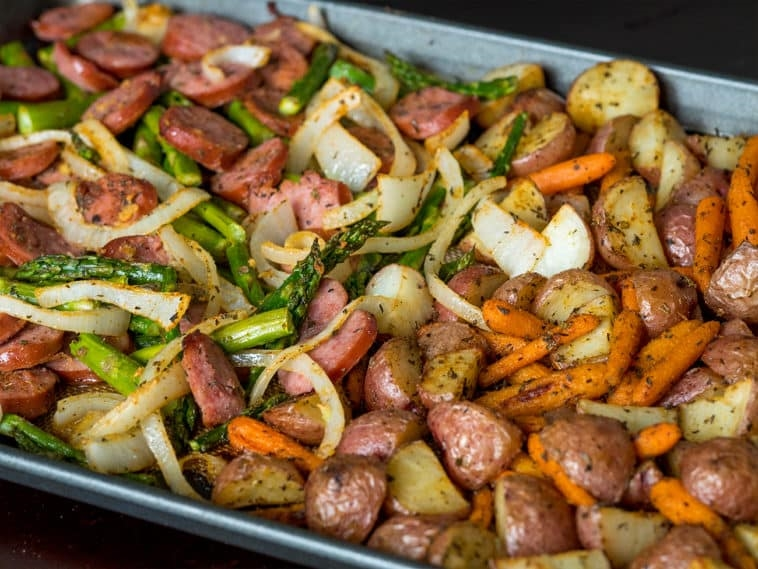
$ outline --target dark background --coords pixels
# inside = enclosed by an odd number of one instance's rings
[[[607,0],[491,2],[406,2],[375,0],[363,4],[418,13],[433,17],[586,48],[647,59],[739,78],[758,81],[758,3],[751,0],[673,0],[621,1]],[[96,508],[6,482],[0,483],[0,567],[39,569],[88,569],[169,567],[210,569],[294,567],[283,562]]]

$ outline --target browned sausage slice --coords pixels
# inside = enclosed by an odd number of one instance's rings
[[[462,112],[468,111],[470,118],[477,113],[479,106],[478,98],[452,92],[440,87],[427,87],[416,92],[410,93],[398,101],[390,110],[390,116],[400,130],[410,138],[422,140],[441,132],[455,121]]]
[[[47,361],[62,349],[64,335],[63,331],[36,324],[30,323],[17,334],[0,346],[0,371],[10,371],[34,367]]]
[[[149,182],[126,174],[109,173],[95,181],[83,181],[77,186],[76,195],[77,204],[83,216],[87,222],[99,225],[117,226],[130,223],[140,218],[154,209],[158,203],[157,189]]]
[[[220,106],[231,101],[248,89],[256,85],[259,79],[254,69],[246,66],[234,64],[222,64],[218,67],[224,72],[224,78],[219,81],[212,81],[204,75],[200,62],[196,61],[173,66],[167,76],[167,81],[170,86],[198,104],[211,108]]]
[[[85,34],[76,44],[76,51],[82,56],[91,61],[104,70],[122,78],[130,77],[149,68],[158,58],[161,51],[146,37],[136,33],[111,30],[100,30]]]
[[[33,419],[45,414],[51,409],[55,402],[55,387],[58,378],[53,372],[42,367],[4,372],[0,372],[0,406],[4,413],[14,413],[29,419]]]
[[[254,89],[246,95],[242,101],[246,109],[264,125],[276,134],[283,137],[292,137],[303,121],[303,114],[286,117],[278,114],[278,106],[279,102],[285,93],[267,87]]]
[[[247,151],[234,164],[229,170],[215,175],[211,182],[211,191],[223,198],[247,208],[249,194],[261,188],[269,187],[273,188],[280,183],[288,155],[288,147],[280,138],[273,138]]]
[[[323,330],[330,321],[334,319],[347,304],[349,299],[348,294],[344,287],[339,281],[329,278],[323,278],[312,301],[309,305],[306,315],[300,330],[300,341],[313,337]]]
[[[102,71],[94,64],[88,60],[82,57],[71,53],[64,43],[58,41],[53,48],[53,59],[60,73],[60,74],[84,90],[90,92],[99,92],[112,89],[118,87],[118,81],[112,76]]]
[[[382,465],[374,459],[355,455],[335,455],[328,459],[308,477],[305,488],[305,507],[307,523],[310,529],[322,534],[356,543],[360,543],[368,536],[376,521],[387,490],[386,474]]]
[[[19,205],[9,202],[0,205],[0,255],[7,257],[12,263],[19,265],[44,254],[65,254],[76,256],[82,253],[81,249],[68,243],[56,230],[31,218]]]
[[[175,106],[169,108],[160,119],[160,133],[170,144],[207,168],[217,171],[225,170],[231,167],[247,145],[248,139],[244,132],[236,126],[216,113],[199,106]]]
[[[4,313],[0,313],[0,345],[4,343],[21,331],[27,323],[27,321],[20,319]]]
[[[117,238],[107,243],[102,250],[102,255],[113,258],[133,262],[155,263],[165,265],[170,264],[170,259],[168,254],[165,250],[161,238],[156,235],[136,235]]]
[[[60,84],[56,76],[44,69],[35,67],[12,67],[0,65],[0,90],[3,99],[36,102],[56,98],[60,93]]]
[[[94,3],[81,4],[54,8],[43,12],[39,18],[31,24],[33,30],[38,39],[45,41],[55,41],[64,40],[96,26],[111,16],[114,11],[114,6],[108,3],[92,2]]]
[[[377,334],[377,325],[375,317],[370,313],[360,310],[355,310],[347,319],[334,335],[309,352],[310,357],[323,368],[327,375],[334,381],[341,379],[349,370],[353,368],[368,351],[376,338]],[[278,376],[280,382],[288,393],[292,395],[298,395],[312,390],[311,381],[305,376],[296,372],[280,371]]]
[[[444,461],[448,472],[453,480],[466,488],[475,490],[490,482],[509,465],[514,456],[519,452],[522,441],[522,434],[518,427],[496,412],[469,401],[440,402],[431,408],[427,417],[427,423],[434,438],[442,448]]]
[[[88,367],[80,361],[62,350],[51,359],[45,363],[45,367],[53,371],[60,378],[68,384],[77,385],[87,385],[97,383],[103,383],[103,380]]]
[[[163,53],[170,57],[185,61],[198,60],[208,51],[225,45],[242,43],[250,36],[250,31],[243,25],[218,16],[194,13],[174,14],[169,20],[162,46]]]
[[[101,121],[112,133],[117,135],[123,132],[136,123],[161,93],[162,81],[160,74],[155,71],[149,71],[123,81],[119,86],[100,97],[90,105],[83,115],[83,119],[95,119]]]
[[[7,180],[19,180],[37,175],[49,167],[56,159],[60,153],[60,148],[55,141],[45,141],[12,150],[0,151],[0,178]]]
[[[292,206],[300,229],[308,230],[323,234],[323,216],[327,210],[348,202],[352,199],[352,195],[348,187],[344,184],[335,180],[324,178],[312,171],[306,171],[298,181],[286,180],[280,185],[280,193],[289,201]]]
[[[183,350],[182,365],[186,373],[189,386],[202,414],[203,424],[208,427],[214,426],[229,420],[242,412],[245,406],[244,393],[233,367],[219,346],[208,336],[199,332],[193,332],[183,338]]]
[[[293,47],[304,55],[308,55],[314,47],[316,42],[313,38],[300,30],[295,19],[289,16],[278,16],[273,20],[256,26],[252,36],[256,41],[265,43],[282,42]]]
[[[265,66],[260,69],[260,73],[267,88],[285,92],[289,90],[296,81],[304,76],[308,70],[309,65],[307,60],[303,54],[294,47],[281,41],[265,45],[271,48],[271,54],[269,60]]]

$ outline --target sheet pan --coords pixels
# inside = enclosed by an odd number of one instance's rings
[[[46,459],[0,444],[0,478],[71,498],[247,549],[313,567],[380,568],[410,568],[423,566],[339,541],[328,539],[307,531],[251,517],[246,514],[195,502],[164,491],[143,486],[117,477],[100,475],[81,468]],[[572,79],[581,71],[596,62],[619,54],[578,49],[431,19],[411,19],[402,14],[348,4],[312,3],[300,0],[277,1],[279,11],[305,18],[310,5],[318,6],[334,33],[348,43],[366,52],[381,56],[381,46],[391,46],[392,50],[410,59],[424,62],[437,71],[466,78],[475,78],[494,66],[516,61],[532,61],[545,66],[550,86],[565,93]],[[758,83],[705,74],[646,60],[655,69],[663,87],[663,106],[677,117],[686,128],[699,131],[727,133],[758,132]],[[170,3],[180,8],[224,14],[252,23],[269,20],[270,16],[265,1],[215,0],[211,3],[200,0],[176,0]],[[6,12],[0,27],[0,40],[24,36],[27,22],[36,14],[55,3],[42,0],[7,0],[2,5]]]

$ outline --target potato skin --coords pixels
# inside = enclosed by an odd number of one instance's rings
[[[697,304],[697,291],[693,281],[670,269],[635,270],[628,279],[634,289],[639,307],[639,313],[650,337],[655,337],[671,326],[690,317],[692,311]]]
[[[390,408],[370,411],[361,415],[352,421],[346,427],[341,440],[336,450],[336,454],[352,454],[372,457],[382,461],[386,460],[403,444],[422,438],[427,432],[426,425],[420,417],[410,411],[399,409]]]
[[[416,389],[421,380],[422,366],[421,353],[417,345],[409,339],[401,337],[395,337],[385,341],[370,358],[366,371],[363,388],[365,405],[368,410],[374,410],[391,408],[400,409],[414,409],[420,406],[416,393]]]
[[[595,133],[590,141],[587,149],[587,153],[605,152],[617,153],[628,149],[628,144],[629,136],[634,125],[639,121],[639,117],[629,114],[612,118],[602,125]]]
[[[545,283],[547,279],[538,273],[527,272],[515,277],[510,278],[494,291],[492,298],[502,300],[509,303],[519,309],[529,310],[541,286]]]
[[[402,515],[396,515],[391,517],[377,527],[373,532],[367,543],[368,547],[376,549],[416,561],[422,561],[426,558],[429,547],[434,539],[444,528],[445,524],[439,521],[416,516]]]
[[[705,557],[716,559],[721,558],[718,546],[711,536],[700,526],[681,525],[675,526],[667,533],[665,537],[638,556],[630,565],[630,569],[686,569],[694,559]]]
[[[564,113],[553,113],[541,119],[526,133],[522,137],[511,164],[511,172],[513,176],[524,176],[571,157],[576,138],[576,130],[570,118]]]
[[[319,400],[317,396],[308,395],[291,401],[286,401],[267,410],[263,413],[262,418],[265,422],[291,437],[306,445],[318,445],[324,437],[324,422],[318,404]]]
[[[758,247],[745,241],[737,246],[721,263],[714,272],[705,295],[705,303],[720,316],[726,319],[740,318],[749,324],[758,324],[758,258]]]

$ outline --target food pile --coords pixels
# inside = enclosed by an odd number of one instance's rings
[[[565,97],[546,86],[544,69],[531,62],[506,62],[475,82],[444,77],[391,52],[372,58],[345,45],[317,19],[307,23],[279,13],[254,27],[222,17],[124,1],[123,9],[97,2],[48,10],[30,24],[38,43],[0,45],[0,433],[8,444],[206,501],[408,558],[444,567],[755,567],[758,554],[758,235],[758,133],[692,134],[660,105],[660,84],[651,68],[632,60],[603,61],[579,75]]]

